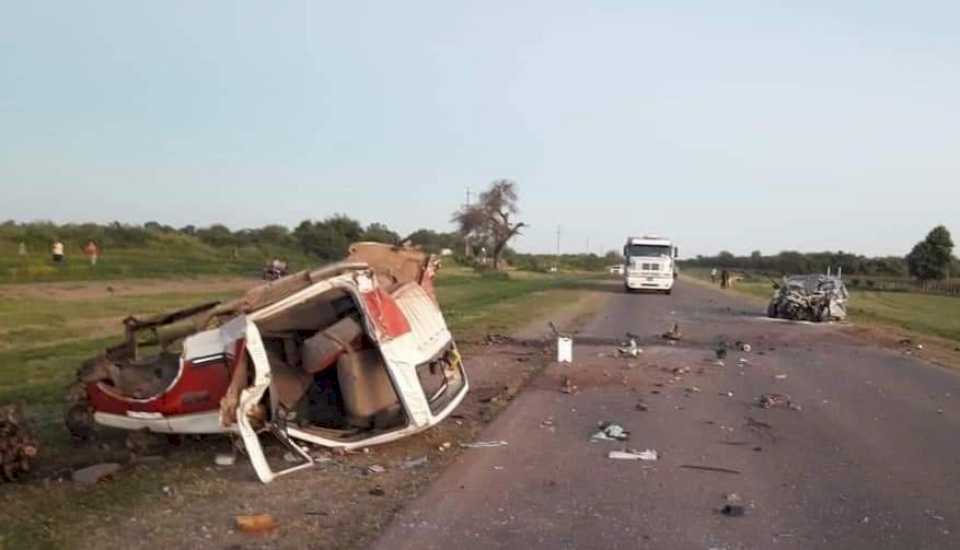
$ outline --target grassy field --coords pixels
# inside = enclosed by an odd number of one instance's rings
[[[119,338],[121,318],[131,313],[155,313],[207,300],[231,298],[256,281],[236,278],[211,280],[202,278],[184,281],[111,281],[114,292],[108,292],[104,283],[52,283],[44,285],[0,285],[0,404],[23,400],[30,420],[41,439],[41,454],[37,466],[43,477],[59,470],[102,461],[125,461],[124,433],[107,434],[100,446],[75,447],[62,424],[64,388],[72,381],[78,363]],[[0,525],[0,548],[56,548],[65,546],[75,525],[94,514],[107,518],[143,501],[146,494],[157,494],[164,484],[175,484],[183,490],[202,490],[204,477],[201,466],[209,465],[209,453],[179,453],[151,472],[137,472],[91,491],[68,484],[43,485],[36,483],[0,484]],[[507,280],[480,276],[464,268],[443,269],[437,279],[437,290],[450,326],[460,341],[479,337],[488,332],[505,333],[582,299],[595,284],[582,274],[553,276],[517,273]]]
[[[30,249],[25,257],[18,254],[17,243],[7,240],[0,240],[0,283],[26,283],[48,281],[78,281],[138,278],[187,277],[223,275],[257,276],[267,261],[274,256],[288,257],[292,271],[314,263],[294,248],[264,247],[215,248],[204,244],[194,238],[172,234],[154,236],[148,247],[105,249],[96,266],[91,266],[76,243],[66,243],[66,261],[62,264],[53,264],[47,250]]]
[[[848,310],[851,322],[858,323],[880,324],[893,326],[922,334],[936,336],[960,342],[960,297],[916,293],[867,291],[852,289]],[[749,278],[736,283],[734,290],[754,298],[759,302],[766,302],[772,296],[773,290],[770,280]],[[705,281],[710,281],[707,270],[684,270],[684,274]]]

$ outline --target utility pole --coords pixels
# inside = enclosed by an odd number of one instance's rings
[[[562,229],[560,225],[557,226],[556,243],[556,247],[555,270],[559,270],[560,243]]]
[[[470,252],[469,233],[464,233],[464,257],[468,258],[471,256]],[[466,192],[466,202],[464,206],[465,211],[469,209],[471,205],[471,191],[469,187],[467,187]]]

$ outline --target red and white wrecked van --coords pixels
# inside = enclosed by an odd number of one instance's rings
[[[420,251],[373,243],[353,244],[347,260],[311,271],[303,271],[251,289],[240,298],[226,303],[213,302],[150,318],[127,318],[125,341],[84,364],[79,371],[79,400],[67,413],[66,422],[72,433],[83,438],[95,424],[117,428],[175,434],[238,433],[261,481],[268,482],[282,474],[311,466],[314,461],[298,441],[348,449],[388,442],[426,429],[442,421],[457,407],[469,388],[462,361],[437,303],[432,283],[439,262]],[[303,459],[303,463],[275,472],[266,459],[259,438],[272,433]]]

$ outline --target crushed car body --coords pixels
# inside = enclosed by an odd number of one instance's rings
[[[768,306],[768,316],[772,318],[819,322],[842,320],[846,318],[849,294],[840,276],[814,274],[804,275],[785,276],[780,284],[775,284],[775,292]]]
[[[374,243],[356,243],[345,261],[291,275],[250,289],[241,298],[225,303],[212,302],[151,318],[126,318],[126,340],[83,364],[78,372],[77,402],[67,411],[67,424],[73,434],[83,438],[95,424],[117,428],[179,434],[238,433],[260,480],[268,482],[277,476],[313,465],[313,460],[301,443],[348,449],[388,442],[426,429],[442,421],[457,407],[469,388],[462,361],[432,290],[438,259],[417,250]],[[276,472],[267,461],[259,438],[271,433],[303,460],[297,465]]]

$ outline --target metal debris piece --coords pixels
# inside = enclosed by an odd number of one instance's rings
[[[629,338],[627,341],[622,343],[621,347],[617,347],[617,351],[620,356],[636,357],[644,351],[639,347],[635,338]]]
[[[776,374],[774,379],[781,380],[787,379],[787,374],[780,373],[782,374]]]
[[[679,341],[681,338],[681,333],[678,322],[674,324],[671,330],[664,333],[660,336],[664,339],[672,341]]]
[[[591,441],[626,441],[629,437],[629,432],[624,429],[621,425],[610,422],[604,422],[599,425],[599,430],[591,436]]]
[[[458,445],[462,448],[491,448],[496,447],[507,446],[509,442],[500,440],[501,441],[484,441],[469,443],[461,443]]]
[[[387,469],[381,465],[377,464],[375,464],[367,467],[367,471],[372,474],[377,474],[384,473]]]
[[[782,284],[775,285],[775,292],[768,306],[767,313],[769,317],[805,321],[821,322],[846,319],[847,312],[848,292],[840,276],[816,274],[812,275],[797,275],[784,277]]]
[[[428,463],[428,456],[424,456],[415,459],[411,459],[406,461],[403,465],[403,469],[410,469],[422,466]]]
[[[740,471],[728,468],[699,465],[684,464],[679,466],[681,468],[688,469],[692,469],[715,472],[724,473],[734,474],[738,475],[742,473]]]
[[[564,377],[563,384],[560,391],[566,394],[574,394],[579,392],[578,386],[574,385],[569,377]]]
[[[720,513],[726,516],[731,517],[741,517],[745,515],[746,511],[744,506],[736,504],[726,504],[721,508]]]
[[[758,406],[765,409],[776,407],[790,407],[791,403],[789,395],[777,393],[763,393],[758,399]]]
[[[649,449],[642,451],[631,450],[629,451],[610,451],[607,457],[611,459],[628,460],[657,461],[660,456],[656,450]]]

